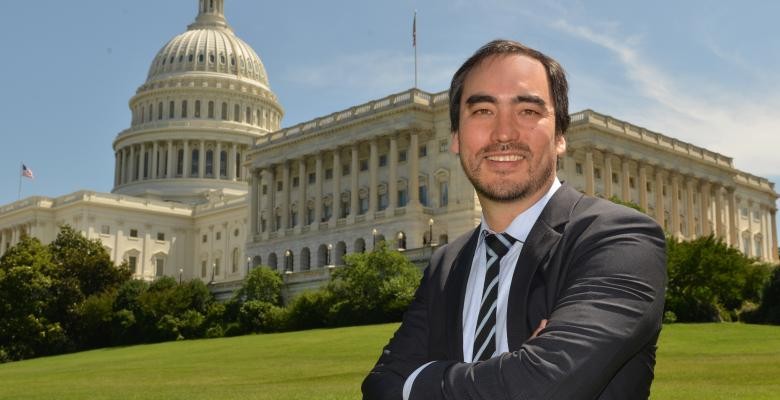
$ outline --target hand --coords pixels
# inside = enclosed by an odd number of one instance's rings
[[[532,335],[531,338],[535,338],[546,326],[548,321],[547,319],[542,319],[539,325]]]

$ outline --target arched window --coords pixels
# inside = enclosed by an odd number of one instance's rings
[[[303,271],[309,270],[311,268],[310,251],[308,247],[306,247],[301,250],[300,264],[299,268]]]
[[[284,270],[285,272],[290,271],[291,273],[294,269],[294,254],[292,250],[288,249],[287,249],[284,254]]]
[[[346,246],[345,242],[341,241],[336,244],[334,257],[332,263],[334,265],[343,265],[343,257],[345,256],[346,252]]]
[[[157,112],[158,118],[156,119],[161,120],[163,116],[163,104],[162,102],[158,102],[158,114]]]
[[[227,177],[227,152],[223,150],[223,151],[220,152],[220,160],[219,175],[222,179]]]
[[[150,152],[146,151],[143,154],[143,179],[147,179],[149,176],[149,153]]]
[[[209,101],[208,104],[208,118],[214,118],[214,103],[213,101]]]
[[[191,154],[192,156],[191,161],[191,165],[190,176],[198,176],[199,170],[199,150],[197,149],[193,149]]]
[[[318,248],[317,255],[317,261],[316,266],[320,268],[330,264],[329,258],[331,255],[327,253],[329,252],[328,248],[325,244],[321,244]],[[332,252],[332,244],[330,249]]]
[[[357,253],[361,253],[365,252],[365,241],[363,238],[359,238],[355,240],[354,244],[354,248],[353,252]]]
[[[247,106],[245,113],[245,120],[244,122],[248,124],[251,124],[252,121],[251,116],[251,109],[248,107]]]
[[[181,104],[181,117],[183,118],[187,118],[187,112],[188,104],[187,100],[183,100]]]
[[[203,54],[199,54],[198,57],[198,59],[199,63],[203,63],[204,62],[204,58]]]
[[[234,122],[239,122],[240,118],[240,106],[237,104],[234,105],[234,109],[233,118]]]
[[[235,167],[236,171],[236,176],[239,181],[241,178],[241,170],[242,172],[241,165],[241,153],[237,152],[236,154],[236,158],[235,163],[236,163]]]
[[[406,250],[407,246],[406,241],[406,236],[404,232],[403,231],[399,231],[396,235],[397,243],[397,249],[400,250]]]
[[[269,267],[274,270],[276,270],[278,267],[277,257],[276,253],[270,253],[268,259]]]
[[[221,119],[223,120],[227,120],[228,118],[228,107],[226,102],[222,102],[221,109]]]
[[[151,104],[149,104],[148,119],[148,120],[150,123],[153,119],[153,105]]]
[[[188,62],[192,62],[193,60],[193,54],[189,54],[188,57]]]
[[[174,101],[170,101],[169,104],[169,119],[173,119],[174,117],[175,106],[175,102]]]
[[[209,149],[206,152],[205,176],[209,177],[213,176],[213,151]]]
[[[262,260],[261,256],[257,255],[258,256],[254,256],[252,260],[252,267],[254,268],[259,266],[262,265]]]
[[[201,116],[201,104],[200,100],[196,100],[195,102],[194,115],[195,118],[200,118]]]

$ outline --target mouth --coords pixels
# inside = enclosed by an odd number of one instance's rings
[[[497,154],[493,155],[489,155],[484,157],[489,161],[504,162],[514,162],[524,160],[527,158],[523,155],[517,154]]]

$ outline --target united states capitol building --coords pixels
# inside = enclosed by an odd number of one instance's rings
[[[147,79],[130,99],[131,123],[114,139],[114,186],[111,193],[80,191],[54,198],[34,196],[0,207],[0,255],[27,234],[49,243],[65,223],[91,238],[100,240],[116,264],[127,260],[136,278],[149,280],[165,275],[186,279],[200,279],[212,283],[217,291],[235,287],[252,267],[264,264],[285,272],[287,282],[305,289],[324,280],[346,254],[368,250],[381,240],[423,263],[432,249],[478,225],[481,213],[479,202],[455,155],[449,152],[448,92],[428,93],[414,88],[280,130],[284,111],[270,87],[267,73],[257,53],[234,33],[224,17],[224,0],[199,0],[197,19],[182,33],[165,44],[152,61]],[[586,194],[635,202],[671,234],[686,240],[713,233],[751,257],[778,262],[775,185],[766,179],[734,168],[731,158],[589,109],[573,114],[567,138],[568,150],[559,167],[558,176]]]

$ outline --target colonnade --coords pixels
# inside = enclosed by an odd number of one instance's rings
[[[115,153],[115,170],[114,185],[118,186],[136,181],[155,179],[169,179],[185,177],[202,179],[206,178],[223,179],[234,181],[242,179],[241,153],[247,146],[229,142],[202,140],[167,140],[141,143],[124,146]],[[211,156],[211,164],[207,165],[209,151]]]
[[[748,255],[765,259],[777,257],[776,229],[774,204],[763,204],[759,200],[748,198],[746,193],[739,192],[733,178],[719,180],[685,173],[674,167],[667,166],[662,163],[634,159],[627,155],[613,153],[607,150],[588,147],[581,147],[569,151],[568,159],[564,159],[563,169],[567,179],[574,182],[581,181],[585,193],[609,199],[615,196],[624,201],[635,202],[671,234],[679,238],[691,239],[712,234],[716,235],[732,246],[739,248]]]
[[[0,229],[0,255],[4,254],[9,248],[20,242],[23,236],[31,235],[31,224],[20,224]]]
[[[386,215],[394,215],[396,209],[422,207],[419,191],[420,186],[419,133],[412,132],[408,134],[408,147],[404,153],[406,160],[399,160],[399,136],[395,135],[373,138],[365,142],[332,147],[299,157],[253,168],[251,172],[251,215],[253,234],[258,234],[303,227],[309,225],[309,229],[317,230],[322,222],[335,227],[341,218],[346,223],[374,219],[377,212],[382,212]],[[368,158],[360,160],[360,146],[368,144]],[[367,185],[360,187],[360,170],[365,170],[367,177]],[[381,167],[379,150],[380,142],[387,150]],[[385,169],[387,182],[380,182],[380,169]],[[399,176],[399,166],[405,164],[405,177]],[[324,166],[330,161],[327,179]],[[296,183],[297,191],[293,193],[293,179]],[[403,191],[406,196],[398,196],[399,191]],[[348,179],[348,184],[343,185],[343,179]],[[425,186],[433,183],[424,181]],[[361,168],[366,163],[368,168]]]

